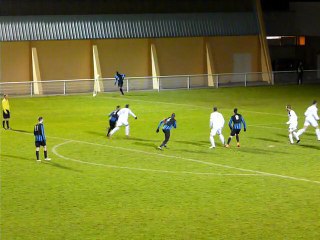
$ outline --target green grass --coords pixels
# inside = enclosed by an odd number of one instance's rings
[[[19,98],[10,98],[12,114],[11,126],[15,131],[1,131],[1,239],[320,239],[320,143],[316,139],[313,128],[302,136],[300,145],[288,144],[285,104],[291,104],[299,117],[299,128],[303,125],[303,114],[314,98],[319,100],[320,85],[298,86],[206,89],[188,91],[134,92],[120,97],[118,93],[100,94],[95,98],[89,95]],[[216,136],[217,149],[209,149],[209,116],[215,104],[228,122],[234,107],[238,108],[248,124],[247,132],[240,132],[241,148],[235,148],[235,139],[232,140],[230,149],[223,148]],[[106,138],[107,115],[118,104],[123,105],[130,103],[133,112],[138,116],[138,120],[130,119],[131,137],[126,140],[123,127],[110,140]],[[51,162],[36,163],[35,158],[34,138],[32,132],[38,116],[43,116]],[[161,151],[155,150],[163,139],[163,133],[155,134],[158,122],[172,113],[176,113],[178,128],[174,129],[167,149]],[[230,132],[226,125],[223,132],[226,139]]]

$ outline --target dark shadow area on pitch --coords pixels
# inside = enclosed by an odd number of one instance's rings
[[[318,150],[320,150],[320,146],[311,145],[307,144],[301,144],[301,142],[298,144],[297,145],[299,146],[308,148]]]
[[[192,145],[195,146],[205,146],[209,144],[210,144],[210,142],[208,143],[209,142],[204,143],[197,141],[198,142],[187,141],[183,141],[175,140],[175,142],[179,143]]]
[[[252,137],[250,138],[263,141],[270,142],[274,142],[278,143],[279,142],[283,142],[283,141],[271,139],[265,138],[258,138]]]
[[[133,144],[143,146],[152,147],[156,147],[158,146],[154,143],[150,143],[152,142],[148,143],[138,142],[134,142]]]
[[[33,132],[32,131],[28,131],[20,129],[11,129],[11,131],[19,132],[26,133],[32,133],[33,135]]]
[[[35,161],[34,159],[30,158],[23,157],[11,155],[3,154],[1,154],[1,156],[10,158],[14,158],[20,160]]]
[[[106,133],[102,132],[88,131],[85,132],[88,133],[92,135],[101,136],[105,137],[106,135]]]
[[[141,142],[155,142],[155,140],[146,139],[131,137],[127,138],[127,137],[122,138],[125,140]]]
[[[55,167],[66,170],[68,170],[76,172],[81,172],[83,171],[76,170],[72,168],[64,166],[58,163],[50,161],[43,161],[40,163],[44,163],[49,165]]]
[[[245,147],[243,148],[239,147],[241,148],[233,147],[236,149],[240,152],[250,153],[255,154],[263,154],[267,156],[265,157],[269,157],[268,154],[287,154],[287,152],[279,151],[278,151],[273,148],[269,148],[265,150],[260,149],[256,148],[251,148]]]

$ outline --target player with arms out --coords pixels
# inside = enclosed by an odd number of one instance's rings
[[[122,88],[123,87],[123,83],[125,76],[125,74],[121,74],[117,71],[115,75],[115,85],[117,84],[122,95],[124,95]]]
[[[244,130],[245,132],[246,130],[246,123],[244,119],[241,114],[238,113],[238,109],[236,107],[234,110],[234,114],[235,115],[231,116],[229,123],[229,127],[231,131],[231,133],[228,139],[226,146],[228,148],[230,147],[230,143],[233,136],[236,136],[237,143],[237,147],[240,147],[239,135],[243,124]]]
[[[286,124],[289,125],[289,140],[292,145],[293,143],[293,137],[294,135],[297,141],[299,139],[296,137],[296,133],[298,122],[298,118],[294,110],[293,111],[291,105],[287,105],[286,107],[286,111],[287,109],[289,119],[287,123],[286,121]]]
[[[298,138],[297,143],[300,142],[300,135],[302,135],[310,125],[314,127],[318,142],[319,140],[320,142],[320,131],[318,123],[319,119],[317,106],[317,102],[318,101],[314,100],[311,106],[308,107],[304,114],[305,116],[305,118],[304,127],[297,132],[296,136],[297,140]]]
[[[45,131],[44,133],[43,117],[39,117],[38,120],[38,122],[34,127],[35,144],[36,148],[36,157],[38,162],[42,162],[41,161],[39,158],[39,154],[40,146],[43,146],[44,150],[44,157],[46,161],[50,161],[51,159],[52,158],[48,158],[47,151],[46,140]]]
[[[118,131],[121,126],[125,126],[125,133],[128,138],[129,136],[130,129],[128,121],[129,115],[133,116],[136,120],[137,118],[137,117],[129,108],[129,104],[127,104],[126,103],[125,108],[120,109],[117,114],[118,114],[118,120],[116,124],[116,126],[109,134],[109,138],[117,131]]]
[[[160,122],[157,128],[156,132],[158,133],[161,126],[163,125],[162,130],[165,136],[165,138],[161,145],[157,148],[161,150],[162,150],[163,147],[167,147],[166,143],[167,144],[170,138],[170,130],[173,128],[177,128],[177,125],[175,117],[175,113],[172,113],[171,117],[169,117],[161,121]]]
[[[225,121],[223,115],[217,111],[217,107],[215,107],[214,106],[213,111],[210,116],[210,126],[211,130],[210,135],[210,140],[211,144],[210,148],[215,148],[215,144],[214,137],[217,133],[218,134],[221,141],[224,146],[225,142],[224,137],[222,134],[222,129],[224,125]]]

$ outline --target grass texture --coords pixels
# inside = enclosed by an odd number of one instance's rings
[[[153,92],[133,92],[121,97],[118,93],[100,94],[95,98],[90,95],[10,98],[12,131],[1,130],[1,239],[218,239],[320,239],[320,142],[316,140],[314,129],[309,129],[301,138],[300,144],[289,145],[285,104],[291,104],[299,117],[299,129],[303,126],[305,109],[316,99],[320,102],[320,85],[206,89]],[[226,140],[230,133],[227,124],[235,106],[247,121],[247,131],[240,134],[241,147],[237,149],[235,139],[231,139],[231,149],[224,148],[216,135],[216,149],[209,149],[209,118],[213,106],[217,106],[219,111],[224,115],[226,122],[223,132]],[[128,103],[138,119],[130,118],[130,138],[126,139],[123,127],[110,139],[106,138],[107,116],[117,105],[123,106]],[[36,163],[33,130],[39,116],[43,116],[51,162]],[[156,133],[157,123],[174,112],[176,116],[178,128],[173,130],[167,149],[160,151],[156,149],[164,138],[163,133]],[[40,154],[43,160],[42,148]]]

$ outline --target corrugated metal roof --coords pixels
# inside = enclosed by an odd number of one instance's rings
[[[131,38],[149,38],[172,37],[220,36],[245,35],[255,35],[259,33],[259,29],[256,16],[253,12],[240,12],[236,13],[209,13],[187,14],[148,14],[104,15],[85,15],[31,16],[4,16],[0,17],[0,41],[48,40],[87,39]]]

